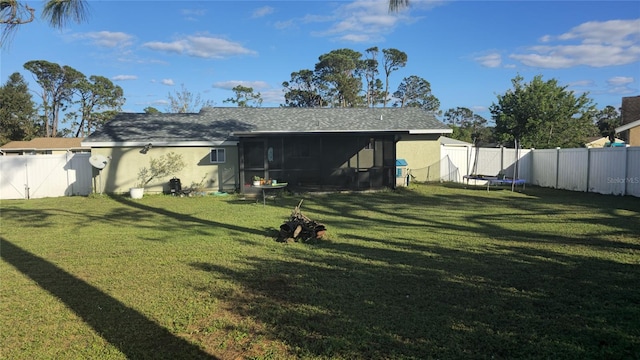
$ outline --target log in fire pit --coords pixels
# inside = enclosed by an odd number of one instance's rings
[[[292,242],[307,241],[313,239],[320,239],[326,234],[326,227],[322,224],[308,218],[308,217],[301,213],[300,208],[303,201],[302,199],[299,204],[294,209],[288,220],[280,226],[279,235],[278,240],[284,242]]]

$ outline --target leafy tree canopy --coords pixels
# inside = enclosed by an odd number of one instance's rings
[[[226,99],[222,102],[228,103],[232,103],[237,104],[238,107],[260,107],[263,100],[261,96],[260,92],[254,94],[254,89],[251,87],[246,87],[242,85],[237,85],[232,89],[235,94],[235,97]]]
[[[513,88],[502,95],[498,95],[497,103],[494,103],[489,107],[496,125],[496,134],[503,144],[509,145],[517,141],[520,146],[536,148],[579,147],[584,144],[587,136],[592,133],[593,125],[589,115],[595,110],[591,100],[584,94],[577,96],[565,86],[559,86],[557,80],[553,79],[544,82],[541,75],[535,76],[530,83],[524,83],[524,78],[519,75],[512,79]]]
[[[37,119],[35,106],[31,94],[28,89],[28,85],[20,73],[14,72],[9,78],[5,84],[0,88],[0,121],[0,146],[12,141],[29,140],[37,136],[40,128]]]

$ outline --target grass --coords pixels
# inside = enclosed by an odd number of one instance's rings
[[[435,185],[413,185],[408,189],[375,193],[290,196],[264,206],[231,196],[182,198],[157,195],[133,201],[125,197],[73,197],[1,202],[0,359],[123,359],[127,358],[208,359],[631,359],[640,359],[640,202],[639,198],[617,197],[534,188],[521,192],[473,189]],[[326,239],[308,243],[281,243],[274,241],[278,228],[302,198],[302,213],[327,225]]]

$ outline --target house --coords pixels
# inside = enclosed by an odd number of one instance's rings
[[[631,146],[640,146],[640,96],[635,96],[631,97],[622,97],[621,116],[621,126],[616,128],[616,133],[622,133],[626,135],[627,143]]]
[[[78,153],[90,153],[90,147],[80,145],[83,139],[83,138],[42,137],[41,137],[39,138],[35,138],[29,141],[12,141],[0,147],[0,154],[9,156],[10,155],[25,155],[48,154],[63,154],[67,152]]]
[[[587,148],[598,148],[611,147],[611,143],[608,137],[590,137],[585,144],[586,149]],[[619,146],[625,146],[625,141],[617,138],[615,140],[614,147]]]
[[[139,169],[148,165],[149,159],[171,152],[182,155],[187,167],[177,175],[184,188],[196,183],[213,190],[250,192],[253,177],[259,177],[288,183],[291,188],[360,189],[396,187],[396,158],[404,158],[410,166],[422,166],[439,161],[439,137],[452,131],[429,113],[417,108],[219,108],[202,108],[199,113],[169,114],[121,113],[83,141],[82,145],[91,147],[92,155],[101,155],[111,160],[100,172],[104,192],[117,193],[127,192],[136,182]],[[158,179],[148,185],[147,191],[167,192],[169,179]]]

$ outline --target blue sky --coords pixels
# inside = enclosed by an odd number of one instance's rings
[[[512,87],[511,80],[519,73],[528,82],[537,74],[545,80],[553,79],[579,94],[587,91],[600,110],[609,104],[619,109],[622,97],[640,95],[640,4],[633,1],[412,1],[410,8],[395,14],[389,14],[386,1],[300,1],[89,1],[91,15],[87,23],[70,25],[61,31],[49,27],[41,20],[22,26],[2,52],[0,71],[3,84],[14,71],[21,72],[34,91],[34,100],[39,102],[37,83],[23,67],[24,62],[40,59],[71,66],[87,75],[105,76],[124,89],[126,100],[123,111],[140,112],[149,105],[165,112],[169,93],[179,92],[182,86],[219,106],[231,106],[222,101],[234,95],[230,89],[239,84],[252,87],[264,98],[263,107],[283,104],[282,82],[290,80],[290,72],[313,68],[319,56],[335,49],[348,48],[364,53],[368,47],[395,48],[408,53],[408,64],[391,75],[390,88],[393,92],[404,77],[416,75],[430,81],[432,92],[441,102],[441,110],[457,107],[467,107],[490,120],[488,108],[502,94]],[[40,13],[42,1],[26,1]]]

